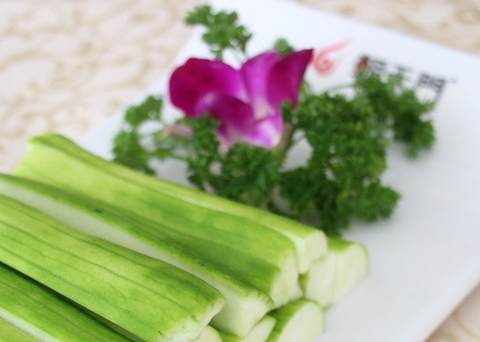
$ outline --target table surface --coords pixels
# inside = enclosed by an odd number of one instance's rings
[[[28,138],[45,132],[60,132],[75,139],[135,101],[156,80],[171,67],[175,57],[192,32],[181,23],[186,11],[205,1],[195,0],[83,0],[42,0],[0,0],[0,172],[11,172],[22,155]],[[299,3],[426,39],[480,57],[480,0],[295,0]],[[426,342],[480,342],[480,285],[445,321]]]

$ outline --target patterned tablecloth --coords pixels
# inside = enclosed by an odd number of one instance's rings
[[[191,33],[181,22],[184,14],[195,5],[204,2],[196,0],[41,0],[0,0],[0,172],[10,172],[23,154],[26,138],[49,131],[59,132],[75,138],[102,122],[132,102],[171,66],[176,55]],[[480,0],[297,0],[297,2],[430,40],[457,49],[480,56]],[[429,338],[427,342],[480,342],[480,285]]]

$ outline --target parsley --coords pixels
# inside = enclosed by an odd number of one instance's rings
[[[148,137],[141,133],[141,128],[146,121],[156,121],[161,119],[161,113],[163,105],[163,101],[161,97],[149,96],[139,105],[134,105],[127,108],[124,117],[124,122],[120,131],[115,137],[113,142],[114,144],[113,152],[114,156],[114,161],[150,175],[155,173],[154,169],[149,164],[150,160],[154,157],[157,152],[151,152],[144,145],[144,140]]]
[[[214,130],[218,127],[219,122],[208,116],[204,116],[195,120],[185,119],[186,124],[188,121],[194,132],[192,139],[190,139],[185,147],[187,151],[188,157],[187,161],[188,167],[188,180],[194,185],[203,190],[207,190],[209,186],[213,186],[215,189],[219,189],[213,172],[214,166],[220,161],[221,157],[219,151],[219,143]]]
[[[427,101],[420,101],[417,97],[414,90],[403,87],[402,83],[402,79],[400,75],[390,75],[388,79],[384,82],[378,77],[373,77],[360,73],[355,86],[360,96],[365,96],[369,101],[373,109],[378,113],[383,113],[384,120],[390,120],[391,128],[394,133],[394,139],[405,144],[408,156],[416,157],[421,149],[429,149],[434,145],[435,139],[433,121],[425,117],[433,110],[434,103]]]
[[[252,35],[243,25],[238,24],[238,16],[236,12],[219,11],[215,13],[210,5],[204,5],[195,8],[195,10],[189,12],[185,20],[186,25],[200,25],[205,27],[206,31],[203,35],[203,41],[209,46],[210,50],[217,59],[222,59],[225,49],[231,49],[235,51],[240,51],[244,56],[246,53],[246,46]]]
[[[373,221],[390,215],[399,198],[399,194],[381,184],[381,175],[387,169],[386,156],[386,149],[389,144],[387,118],[373,110],[370,102],[361,93],[351,98],[341,94],[319,94],[308,93],[294,110],[285,107],[286,118],[298,132],[305,138],[312,150],[305,164],[295,169],[285,172],[280,183],[280,193],[290,204],[289,215],[298,219],[316,214],[319,220],[319,225],[330,235],[339,235],[339,229],[348,227],[351,218],[356,217]],[[382,199],[381,206],[377,204],[380,195]]]
[[[151,175],[157,171],[152,166],[152,160],[174,158],[186,162],[188,180],[199,189],[263,208],[298,220],[315,219],[318,227],[330,235],[340,235],[351,223],[352,219],[362,219],[370,222],[388,218],[394,210],[400,198],[400,194],[382,182],[382,176],[387,167],[387,150],[392,143],[400,143],[405,146],[406,156],[412,158],[418,157],[420,152],[432,148],[435,138],[433,123],[428,117],[433,108],[433,103],[419,100],[414,90],[405,87],[399,74],[383,78],[361,70],[350,87],[316,93],[305,83],[297,106],[293,109],[287,102],[283,107],[283,119],[290,129],[286,130],[281,144],[272,149],[238,143],[226,151],[222,151],[215,131],[220,123],[208,115],[193,119],[181,118],[172,125],[166,125],[162,118],[162,97],[151,96],[138,105],[129,107],[125,113],[124,126],[114,140],[115,161]],[[221,59],[227,49],[245,56],[247,43],[252,36],[244,26],[238,24],[238,15],[234,12],[214,12],[209,5],[198,7],[187,15],[186,22],[191,25],[202,25],[207,29],[202,38],[215,57]],[[288,155],[300,140],[309,144],[310,152],[303,164],[291,169],[285,166]],[[295,49],[284,39],[278,39],[273,46],[284,56]],[[172,127],[191,129],[191,135],[172,134]],[[153,122],[161,127],[151,130],[144,128]]]
[[[279,52],[281,56],[284,56],[295,51],[294,47],[290,45],[288,41],[284,38],[280,38],[275,41],[273,48]]]

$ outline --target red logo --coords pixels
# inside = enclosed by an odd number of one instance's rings
[[[312,63],[313,68],[320,74],[324,76],[329,74],[334,71],[337,66],[340,62],[342,58],[338,57],[332,58],[332,54],[333,54],[343,49],[351,43],[350,39],[349,39],[333,44],[315,52],[313,56]]]

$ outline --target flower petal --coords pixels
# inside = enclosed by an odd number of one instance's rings
[[[267,147],[267,148],[276,146],[280,141],[283,130],[283,121],[281,113],[279,109],[278,109],[276,114],[270,115],[260,120],[256,121],[253,128],[244,137],[243,141],[247,142],[254,145],[260,146]]]
[[[218,130],[222,144],[227,148],[231,147],[234,143],[245,142],[258,146],[269,147],[274,147],[280,140],[283,127],[283,122],[280,109],[277,108],[275,113],[259,120],[255,119],[253,110],[248,104],[232,96],[219,93],[211,93],[204,97],[199,103],[199,110],[211,113],[213,117],[222,122]]]
[[[291,100],[292,106],[296,106],[298,100],[298,96],[303,79],[304,74],[312,56],[312,49],[302,50],[289,54],[279,61],[272,67],[268,80],[267,91],[269,102],[275,105],[280,105],[287,100]]]
[[[204,113],[198,111],[197,102],[206,95],[213,92],[223,93],[241,98],[245,98],[245,93],[239,72],[231,66],[220,61],[215,61],[204,59],[191,58],[183,65],[174,70],[169,82],[169,91],[171,100],[174,105],[185,111],[187,116],[192,117],[196,117]]]
[[[222,122],[218,130],[222,142],[229,147],[237,142],[243,141],[245,136],[251,130],[255,123],[255,120],[252,108],[248,104],[233,96],[221,93],[210,93],[201,99],[198,103],[198,111],[203,112],[209,112],[215,118]]]
[[[240,72],[246,91],[249,100],[254,110],[256,119],[260,119],[275,113],[275,108],[268,102],[267,91],[267,82],[272,68],[280,59],[279,53],[276,51],[268,51],[248,60],[241,67]]]

